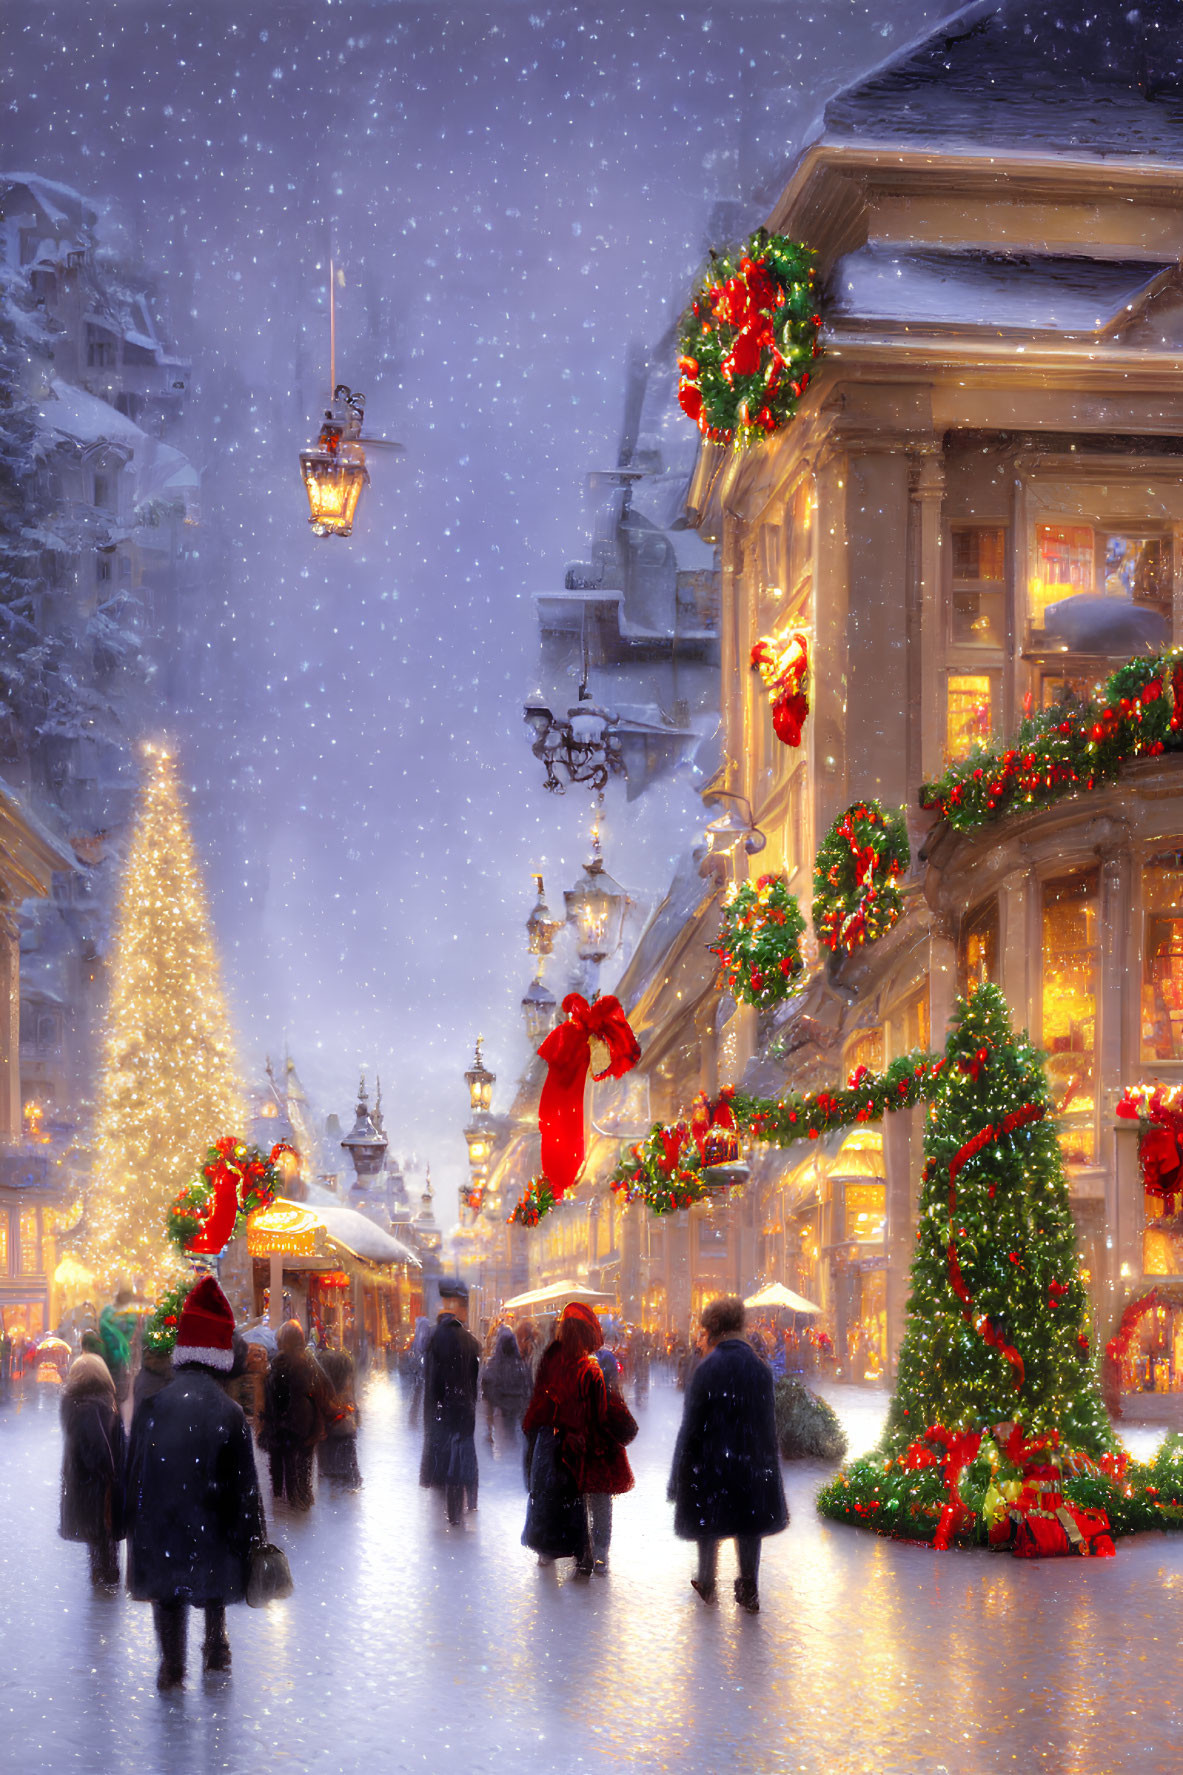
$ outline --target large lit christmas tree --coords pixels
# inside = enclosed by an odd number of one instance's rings
[[[897,1384],[880,1449],[852,1466],[821,1494],[823,1513],[946,1546],[952,1538],[1055,1538],[1084,1551],[1095,1523],[1076,1524],[1073,1501],[1100,1502],[1125,1462],[1099,1396],[1067,1186],[1043,1064],[1025,1037],[1015,1037],[1002,992],[987,983],[959,1005],[948,1042],[941,1084],[927,1124],[919,1231]]]
[[[140,1282],[154,1295],[177,1270],[177,1256],[165,1230],[167,1209],[215,1135],[243,1126],[242,1096],[200,870],[176,780],[174,760],[165,749],[150,748],[126,867],[114,936],[103,1068],[99,1092],[93,1179],[87,1202],[88,1262],[106,1292]]]

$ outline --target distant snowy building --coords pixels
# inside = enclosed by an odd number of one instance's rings
[[[90,1083],[116,857],[136,784],[130,749],[139,733],[159,723],[161,689],[172,681],[175,636],[193,579],[192,529],[198,518],[199,480],[189,459],[167,439],[181,418],[191,372],[160,337],[144,275],[122,263],[105,245],[99,207],[78,192],[32,173],[0,173],[0,771],[76,853],[80,872],[57,878],[50,901],[25,920],[21,1048],[29,1100],[36,1101],[45,1126],[65,1131]]]

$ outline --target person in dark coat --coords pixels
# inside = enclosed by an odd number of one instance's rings
[[[124,1505],[123,1476],[126,1447],[124,1429],[116,1407],[115,1383],[105,1362],[95,1354],[83,1353],[72,1361],[60,1399],[60,1414],[64,1437],[61,1482],[60,1534],[65,1540],[86,1542],[89,1548],[91,1582],[97,1587],[114,1589],[119,1583],[118,1541],[124,1538]]]
[[[675,1505],[675,1534],[698,1542],[698,1575],[690,1583],[706,1604],[714,1601],[719,1540],[736,1539],[740,1575],[735,1582],[736,1601],[751,1614],[759,1611],[758,1574],[762,1537],[782,1531],[788,1524],[775,1421],[773,1377],[769,1368],[743,1338],[744,1310],[742,1301],[733,1296],[712,1300],[700,1315],[708,1350],[687,1388],[682,1421],[673,1458],[668,1494]]]
[[[613,1455],[607,1434],[608,1402],[604,1373],[593,1355],[603,1344],[602,1330],[594,1312],[582,1303],[572,1303],[563,1311],[555,1338],[543,1353],[523,1426],[527,1436],[528,1509],[521,1542],[539,1555],[539,1564],[548,1565],[558,1558],[573,1557],[580,1576],[591,1575],[594,1563],[586,1496],[609,1490]]]
[[[312,1466],[315,1447],[324,1437],[328,1412],[328,1389],[323,1372],[307,1349],[304,1331],[298,1320],[291,1319],[278,1332],[278,1353],[271,1365],[265,1389],[261,1446],[269,1452],[272,1490],[276,1499],[286,1494],[290,1506],[304,1511],[313,1505]]]
[[[424,1356],[424,1438],[419,1480],[421,1487],[444,1490],[448,1522],[459,1524],[466,1496],[469,1511],[477,1508],[478,1478],[475,1429],[480,1359],[480,1344],[467,1329],[468,1288],[457,1279],[439,1283],[441,1310]]]
[[[362,1484],[357,1454],[357,1435],[360,1425],[360,1414],[356,1400],[356,1380],[354,1363],[349,1351],[327,1349],[319,1352],[317,1359],[325,1375],[330,1393],[328,1402],[326,1436],[317,1446],[318,1469],[321,1477],[348,1490],[357,1490]]]
[[[171,1351],[145,1348],[142,1359],[142,1365],[135,1378],[132,1395],[133,1401],[132,1423],[133,1429],[142,1405],[171,1383],[173,1376]]]
[[[222,1382],[232,1369],[233,1313],[216,1280],[206,1275],[191,1290],[182,1309],[174,1355],[174,1380],[143,1405],[135,1425],[128,1457],[129,1588],[134,1599],[151,1601],[161,1657],[156,1686],[165,1691],[184,1684],[189,1606],[202,1607],[205,1613],[204,1670],[229,1671],[231,1659],[224,1609],[245,1597],[252,1547],[267,1538],[250,1434],[240,1407],[227,1396]]]
[[[532,1378],[529,1367],[520,1350],[514,1331],[504,1324],[498,1331],[494,1351],[486,1365],[481,1380],[482,1395],[485,1403],[488,1440],[493,1443],[494,1412],[500,1411],[511,1445],[532,1392]]]

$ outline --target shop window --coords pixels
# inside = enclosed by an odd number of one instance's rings
[[[959,962],[962,992],[970,995],[983,981],[998,982],[999,915],[997,899],[991,899],[969,914],[962,924]]]
[[[1093,693],[1093,680],[1086,676],[1053,671],[1042,673],[1040,677],[1040,707],[1044,710],[1068,704],[1078,704],[1088,701]]]
[[[1094,590],[1094,531],[1091,525],[1037,524],[1035,530],[1035,563],[1029,586],[1029,612],[1032,624],[1042,627],[1047,607],[1064,599]]]
[[[847,1043],[844,1052],[844,1065],[848,1074],[861,1066],[875,1073],[883,1070],[885,1062],[884,1034],[881,1028],[859,1032]]]
[[[930,1004],[927,990],[922,989],[904,1006],[901,1017],[904,1052],[917,1048],[928,1050],[931,1042]]]
[[[6,1276],[9,1272],[9,1218],[6,1210],[0,1209],[0,1277]]]
[[[844,1237],[847,1241],[870,1242],[882,1242],[885,1236],[886,1218],[886,1187],[883,1181],[871,1181],[864,1183],[847,1183],[845,1189],[845,1220]]]
[[[26,1276],[37,1273],[41,1270],[40,1253],[40,1244],[37,1221],[37,1209],[32,1207],[19,1210],[19,1273]]]
[[[955,526],[951,534],[952,574],[951,639],[955,644],[1003,647],[1005,636],[1006,530],[999,528]]]
[[[1095,1113],[1096,1005],[1098,974],[1098,875],[1096,869],[1043,883],[1042,911],[1042,1044],[1047,1053],[1049,1083],[1061,1122],[1061,1143],[1067,1164],[1092,1164],[1096,1155]]]
[[[1143,873],[1144,927],[1141,1011],[1141,1056],[1144,1061],[1183,1060],[1183,852],[1173,851],[1148,858]]]
[[[946,753],[950,760],[964,757],[976,746],[987,746],[993,733],[994,688],[992,675],[987,673],[950,673],[947,682],[946,717]]]

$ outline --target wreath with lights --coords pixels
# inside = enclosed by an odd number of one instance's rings
[[[711,255],[710,266],[698,284],[679,331],[679,404],[708,440],[744,445],[762,440],[791,422],[810,381],[812,361],[821,354],[818,339],[821,322],[815,285],[815,252],[802,244],[760,229],[738,250]]]
[[[169,1237],[180,1252],[187,1255],[207,1231],[217,1228],[217,1250],[223,1249],[240,1230],[250,1212],[269,1206],[283,1185],[280,1157],[295,1150],[287,1143],[277,1143],[266,1156],[260,1148],[225,1136],[208,1149],[197,1176],[184,1185],[175,1197],[166,1215],[166,1227]]]
[[[762,638],[753,646],[750,657],[753,669],[758,671],[769,696],[774,732],[781,742],[793,748],[801,746],[805,721],[809,711],[809,654],[807,637],[799,631],[792,631],[786,635]]]
[[[694,1203],[710,1199],[739,1181],[734,1168],[741,1160],[740,1138],[732,1104],[735,1091],[727,1087],[713,1103],[703,1092],[695,1099],[689,1118],[672,1125],[655,1124],[644,1140],[629,1147],[608,1179],[611,1188],[627,1202],[642,1200],[658,1216],[691,1207]]]
[[[795,895],[790,891],[783,874],[767,874],[755,881],[732,885],[725,900],[719,940],[712,948],[722,964],[726,987],[740,1001],[764,1010],[791,996],[804,966],[800,945],[806,926]]]
[[[899,880],[911,860],[903,813],[887,814],[876,800],[853,804],[834,823],[817,853],[814,881],[813,923],[819,943],[833,952],[846,952],[884,936],[900,917],[904,905]]]

